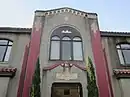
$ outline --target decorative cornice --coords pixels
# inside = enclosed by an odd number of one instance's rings
[[[17,70],[17,68],[15,68],[3,67],[4,68],[0,68],[0,77],[14,77]]]
[[[23,28],[9,27],[0,27],[0,33],[9,33],[22,34],[31,34],[32,28]],[[130,32],[121,32],[107,31],[99,31],[101,32],[101,36],[104,37],[130,37]]]
[[[113,71],[114,75],[118,78],[125,78],[130,77],[130,69],[113,69]]]
[[[89,15],[97,16],[97,14],[95,13],[89,13],[82,11],[70,8],[66,7],[62,7],[64,8],[60,8],[49,10],[44,11],[40,10],[36,10],[35,13],[39,13],[43,15],[44,16],[48,16],[61,13],[70,13],[81,16],[85,17]]]

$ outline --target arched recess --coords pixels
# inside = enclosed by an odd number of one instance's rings
[[[62,26],[54,30],[53,31],[50,38],[50,49],[49,53],[50,51],[49,58],[51,60],[72,60],[70,61],[74,60],[83,61],[83,48],[82,37],[79,31],[78,32],[75,28],[68,26]]]

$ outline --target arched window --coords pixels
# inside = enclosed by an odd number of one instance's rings
[[[83,59],[82,43],[82,39],[80,33],[75,29],[71,27],[67,26],[62,26],[64,27],[60,27],[53,31],[52,35],[51,36],[50,52],[50,60],[78,60],[82,61]]]
[[[119,44],[116,46],[119,58],[121,64],[125,66],[129,66],[128,65],[130,66],[130,44]]]
[[[9,40],[0,39],[0,61],[3,62],[10,60],[9,59],[9,58],[11,51],[13,42]]]

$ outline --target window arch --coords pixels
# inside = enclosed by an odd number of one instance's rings
[[[9,40],[5,39],[0,39],[0,61],[3,62],[10,60],[9,59],[9,58],[11,51],[13,42]]]
[[[83,59],[82,43],[82,39],[80,33],[75,29],[71,27],[67,26],[63,26],[61,27],[60,27],[54,30],[51,36],[50,52],[50,60],[78,60],[82,61]]]
[[[121,65],[128,66],[129,65],[130,67],[130,44],[128,43],[123,43],[121,44],[117,44],[116,46],[119,58],[120,62]]]

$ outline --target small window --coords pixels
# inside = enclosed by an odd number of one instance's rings
[[[121,64],[125,66],[130,66],[130,44],[120,44],[116,46],[119,58]]]
[[[9,58],[11,51],[13,42],[8,40],[0,40],[0,61],[3,62],[10,60],[9,59]]]

